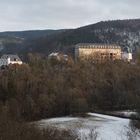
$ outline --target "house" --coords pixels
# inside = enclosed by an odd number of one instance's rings
[[[77,58],[81,58],[79,59],[84,58],[84,59],[87,58],[102,59],[110,59],[114,60],[119,59],[120,61],[121,57],[121,47],[119,45],[111,44],[102,44],[86,43],[79,43],[81,44],[77,44],[75,48],[75,57]]]
[[[125,47],[123,50],[122,54],[122,58],[124,61],[128,61],[128,62],[132,61],[133,57],[132,56],[132,49],[128,48],[130,47]]]
[[[50,59],[53,58],[59,61],[63,60],[68,61],[68,55],[57,52],[54,52],[48,55],[49,60]]]
[[[0,59],[0,66],[8,66],[10,64],[17,64],[21,65],[23,63],[19,57],[17,56],[19,55],[15,55],[9,54],[7,55],[3,55]]]

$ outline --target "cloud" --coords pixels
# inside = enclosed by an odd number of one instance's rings
[[[74,28],[88,24],[91,24],[99,21],[113,19],[135,18],[139,18],[140,8],[139,9],[140,1],[138,0],[119,0],[115,1],[111,0],[4,0],[0,0],[0,31],[13,30],[39,29],[45,29],[52,28],[50,29],[69,28]]]

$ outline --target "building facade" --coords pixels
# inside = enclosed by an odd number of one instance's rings
[[[11,55],[7,54],[9,55],[3,55],[0,59],[0,66],[8,66],[10,64],[19,64],[20,65],[24,63],[21,61],[21,59],[17,56],[19,55]]]
[[[75,48],[75,57],[77,58],[81,58],[79,59],[84,58],[84,59],[86,58],[90,58],[90,57],[94,59],[110,59],[112,60],[121,59],[121,47],[119,45],[107,44],[102,44],[86,43],[79,43],[81,44],[77,44]]]
[[[132,49],[128,48],[130,47],[125,47],[122,52],[122,59],[125,61],[131,62],[133,58],[132,53]]]

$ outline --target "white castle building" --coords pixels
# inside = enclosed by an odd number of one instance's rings
[[[13,55],[9,54],[7,55],[3,55],[0,59],[0,66],[8,66],[10,64],[17,64],[21,65],[23,63],[19,57],[17,56],[19,55]]]
[[[122,51],[122,50],[121,46],[114,44],[103,44],[87,43],[80,43],[75,46],[75,58],[91,58],[91,57],[95,59],[104,59],[106,58],[114,60],[119,59],[117,60],[122,60],[130,62],[132,59],[132,50],[127,47]]]

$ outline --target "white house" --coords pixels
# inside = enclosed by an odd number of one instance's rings
[[[7,55],[3,55],[0,59],[0,66],[8,66],[10,64],[17,64],[21,65],[23,63],[19,57],[17,56],[19,55],[13,55],[9,54]]]
[[[133,58],[132,55],[132,50],[130,48],[126,47],[125,47],[122,53],[122,60],[130,62]]]

